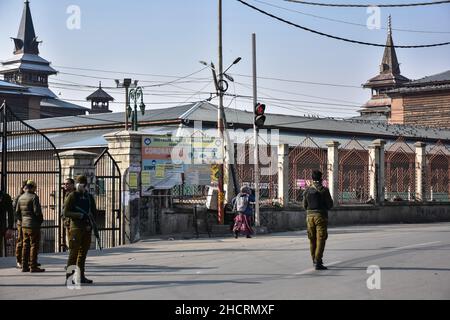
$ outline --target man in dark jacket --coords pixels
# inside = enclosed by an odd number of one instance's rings
[[[6,193],[0,190],[0,257],[4,256],[3,252],[4,246],[3,240],[4,236],[7,239],[11,238],[13,234],[14,214],[13,210],[12,201],[11,197]]]
[[[91,245],[92,226],[88,216],[90,213],[94,218],[96,215],[96,206],[95,201],[92,195],[87,192],[87,178],[84,176],[78,176],[76,179],[75,191],[69,194],[65,200],[64,205],[64,218],[70,218],[69,243],[69,256],[67,264],[68,273],[66,273],[66,280],[73,274],[69,272],[75,264],[79,269],[80,273],[80,279],[81,283],[90,284],[94,282],[85,277],[85,263],[88,251]]]
[[[23,241],[23,236],[22,229],[21,225],[22,217],[17,214],[17,208],[18,200],[25,192],[25,188],[28,180],[23,180],[19,194],[19,195],[16,196],[13,202],[13,207],[15,215],[17,229],[16,250],[16,267],[21,270],[22,268],[22,261]]]
[[[16,210],[18,216],[21,216],[21,224],[23,236],[22,267],[22,272],[45,272],[45,269],[38,268],[38,256],[41,231],[41,225],[44,220],[39,199],[35,192],[37,187],[35,182],[31,180],[28,180],[25,189],[25,193],[19,197],[17,201]]]
[[[312,173],[313,184],[304,191],[303,198],[303,205],[307,213],[307,227],[308,237],[310,241],[310,249],[313,262],[316,270],[326,270],[327,268],[323,265],[323,261],[322,259],[326,241],[328,237],[327,229],[328,221],[328,210],[333,207],[333,201],[330,194],[329,189],[322,185],[322,174],[319,170]]]

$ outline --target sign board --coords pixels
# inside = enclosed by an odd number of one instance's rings
[[[177,185],[185,184],[188,185],[209,185],[211,182],[211,164],[222,161],[221,150],[223,149],[219,139],[206,137],[187,137],[180,138],[163,135],[155,135],[151,136],[142,136],[142,196],[151,195],[153,189],[170,189]]]

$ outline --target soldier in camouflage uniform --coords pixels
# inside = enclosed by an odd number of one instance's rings
[[[35,192],[37,187],[35,182],[28,180],[25,189],[25,193],[18,198],[16,208],[17,215],[21,217],[21,224],[23,236],[22,265],[22,272],[44,272],[45,270],[38,267],[38,261],[37,263],[41,233],[41,225],[44,220],[39,199]]]
[[[324,187],[322,184],[322,173],[319,171],[314,171],[312,175],[313,183],[311,186],[306,189],[303,195],[303,205],[307,213],[307,227],[308,237],[310,241],[310,248],[313,264],[316,270],[324,270],[328,269],[323,265],[323,253],[325,248],[325,244],[328,237],[327,229],[328,223],[328,210],[332,208],[333,202],[328,188]]]
[[[18,198],[25,193],[25,189],[27,182],[27,180],[23,180],[21,188],[19,194],[15,198],[13,202],[13,206],[14,210],[17,229],[16,251],[16,267],[21,270],[22,268],[22,261],[23,241],[23,236],[21,224],[22,220],[22,217],[17,214],[17,210]]]
[[[64,191],[64,201],[66,200],[70,193],[71,194],[74,190],[75,192],[75,183],[74,179],[70,178],[66,178],[68,179],[65,179],[63,187]],[[63,222],[65,229],[65,238],[64,249],[67,250],[69,241],[70,225],[71,221],[70,218],[65,218],[64,217]]]
[[[76,265],[79,269],[81,283],[89,284],[94,282],[85,277],[85,263],[88,251],[91,245],[92,226],[91,225],[87,213],[91,212],[94,217],[96,216],[96,206],[94,198],[87,191],[87,178],[84,176],[80,176],[76,178],[76,184],[75,191],[69,194],[66,199],[64,205],[64,218],[70,218],[69,245],[69,256],[67,264],[68,273],[66,273],[66,280],[73,274],[69,272],[69,267]]]

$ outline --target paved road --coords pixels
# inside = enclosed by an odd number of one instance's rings
[[[331,265],[329,271],[314,271],[311,267],[308,244],[304,231],[261,235],[251,239],[235,238],[164,241],[148,240],[131,245],[92,253],[88,259],[88,276],[96,282],[94,286],[84,286],[79,290],[70,290],[64,286],[64,266],[67,256],[63,254],[41,255],[40,260],[48,272],[41,274],[23,274],[12,268],[14,258],[0,258],[0,299],[201,299],[367,299],[450,299],[450,223],[361,226],[330,228],[325,255],[325,264]],[[367,279],[375,274],[367,274],[367,268],[374,264],[381,268],[381,288],[368,290]]]

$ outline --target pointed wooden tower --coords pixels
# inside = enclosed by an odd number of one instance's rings
[[[88,112],[91,114],[105,113],[109,113],[113,112],[109,109],[109,103],[114,100],[114,98],[104,91],[101,86],[101,81],[99,84],[99,88],[93,93],[86,98],[86,100],[91,101],[91,110]]]
[[[383,115],[389,118],[391,105],[391,99],[386,95],[386,91],[397,88],[410,81],[409,79],[401,75],[400,68],[397,57],[392,36],[392,23],[391,16],[388,17],[388,32],[386,44],[380,67],[380,71],[378,75],[368,80],[362,87],[371,89],[371,98],[363,107],[360,111],[361,116],[379,115]]]

